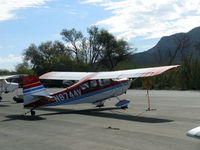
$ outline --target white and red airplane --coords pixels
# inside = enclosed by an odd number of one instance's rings
[[[130,101],[125,99],[121,100],[117,97],[123,94],[127,91],[131,84],[132,80],[141,77],[149,77],[158,75],[170,70],[174,69],[179,67],[179,65],[173,65],[171,66],[156,67],[150,68],[136,69],[116,71],[104,72],[50,72],[40,76],[40,79],[59,80],[79,80],[76,83],[62,90],[55,93],[50,94],[35,75],[25,76],[22,79],[23,92],[24,102],[24,108],[30,109],[31,115],[35,115],[35,109],[39,107],[46,106],[54,106],[64,104],[71,104],[90,103],[94,104],[100,107],[104,105],[105,100],[114,97],[118,98],[119,102],[116,105],[117,107],[126,108]]]

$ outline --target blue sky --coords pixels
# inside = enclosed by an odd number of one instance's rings
[[[142,51],[147,50],[155,45],[161,37],[173,34],[179,32],[187,32],[193,28],[199,26],[200,22],[200,0],[166,0],[162,1],[152,0],[0,0],[0,69],[5,69],[14,70],[15,66],[22,61],[22,52],[32,43],[38,44],[50,40],[62,40],[60,34],[61,30],[65,28],[68,29],[74,28],[85,33],[87,28],[92,25],[97,25],[108,30],[119,38],[122,38],[126,40],[132,45],[138,48],[138,51]]]

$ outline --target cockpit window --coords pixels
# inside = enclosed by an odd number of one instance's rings
[[[84,90],[82,91],[89,89],[89,82],[85,82],[87,83],[82,83],[84,84],[80,85],[81,90]]]
[[[81,90],[84,91],[90,90],[95,88],[99,87],[99,85],[98,80],[92,80],[88,81],[84,83],[81,85],[80,86]]]
[[[78,81],[72,80],[65,80],[61,83],[63,83],[64,87],[69,87],[76,83]]]
[[[91,80],[90,83],[90,87],[93,88],[94,88],[98,86],[98,84],[97,80]]]
[[[103,86],[111,84],[111,80],[109,79],[102,79],[100,80],[99,81],[100,85]]]

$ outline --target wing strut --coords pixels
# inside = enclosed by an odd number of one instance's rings
[[[157,109],[153,108],[153,110],[151,107],[151,103],[149,95],[149,83],[148,78],[146,78],[146,82],[145,83],[147,91],[148,107],[146,110],[147,111],[155,111]]]

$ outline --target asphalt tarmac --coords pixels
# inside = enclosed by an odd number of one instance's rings
[[[131,100],[131,102],[128,109],[124,110],[115,108],[114,104],[118,101],[115,99],[109,100],[105,103],[105,107],[100,109],[91,104],[75,105],[64,105],[55,107],[41,108],[35,112],[37,116],[23,115],[26,110],[23,110],[22,104],[17,104],[13,102],[12,98],[14,94],[3,95],[3,100],[0,104],[0,150],[200,150],[200,140],[189,137],[185,135],[187,131],[197,126],[200,126],[200,91],[150,91],[150,98],[152,111],[145,111],[148,107],[147,103],[146,90],[129,90],[126,95],[120,96],[123,98],[127,98]],[[51,91],[55,91],[57,89],[51,89]]]

